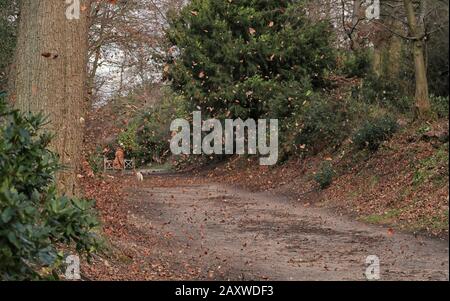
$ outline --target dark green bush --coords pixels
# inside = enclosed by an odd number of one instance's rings
[[[145,106],[130,117],[127,127],[118,136],[116,140],[105,146],[109,151],[104,155],[110,159],[114,159],[117,147],[121,144],[125,151],[127,158],[135,158],[137,166],[144,166],[149,163],[152,163],[157,158],[163,161],[170,155],[170,143],[171,135],[170,126],[172,121],[178,118],[187,118],[192,117],[185,112],[186,100],[181,96],[176,95],[169,90],[163,88],[161,91],[161,96],[157,103],[153,105]],[[94,162],[96,157],[91,158]]]
[[[392,137],[393,134],[398,130],[398,126],[397,122],[393,117],[389,116],[384,116],[367,122],[361,127],[353,137],[353,141],[356,148],[360,150],[367,149],[371,151],[377,151],[380,145],[385,141]]]
[[[299,120],[297,121],[300,125],[300,130],[298,131],[294,140],[297,145],[302,145],[306,146],[306,149],[313,152],[318,152],[329,146],[337,146],[345,139],[349,132],[348,118],[345,104],[342,102],[333,102],[335,101],[324,99],[327,97],[319,96],[322,99],[314,99],[309,103],[305,104]]]
[[[363,84],[359,87],[353,89],[353,97],[359,101],[369,104],[374,104],[386,108],[393,109],[397,112],[402,113],[407,113],[412,111],[414,101],[411,97],[407,97],[408,93],[399,81],[394,80],[378,76],[370,72],[363,81]]]
[[[323,164],[322,165],[319,171],[315,174],[314,179],[320,187],[321,189],[325,189],[329,187],[331,185],[336,174],[331,164],[332,163],[327,162]]]
[[[249,118],[259,118],[273,113],[278,118],[289,117],[291,94],[302,95],[312,86],[316,88],[323,86],[326,81],[326,74],[335,64],[335,55],[332,46],[332,34],[328,22],[314,22],[307,16],[303,1],[284,0],[268,1],[240,0],[236,1],[193,0],[170,23],[169,38],[171,43],[180,50],[180,56],[167,58],[169,67],[167,74],[174,91],[183,95],[190,106],[189,111],[199,108],[212,117]],[[278,113],[272,112],[274,106]]]
[[[448,118],[449,116],[449,97],[437,96],[433,96],[433,94],[430,98],[431,103],[433,111],[439,118]]]
[[[129,157],[135,157],[135,155],[139,150],[139,145],[137,141],[138,137],[137,138],[137,133],[138,127],[139,125],[137,121],[133,120],[123,131],[123,132],[119,134],[117,141],[117,145],[122,145],[122,146],[125,150],[126,156]],[[116,148],[117,147],[115,147],[111,149],[115,152]]]
[[[369,51],[365,50],[363,50],[356,52],[346,52],[341,56],[343,60],[341,68],[341,73],[348,77],[362,77],[366,76],[369,72],[371,68],[371,56]]]
[[[50,277],[56,278],[58,265],[63,258],[57,246],[75,247],[80,254],[90,254],[97,249],[99,240],[94,230],[99,225],[92,208],[92,203],[88,201],[58,196],[55,186],[54,174],[60,168],[56,155],[47,149],[52,137],[42,129],[44,122],[43,116],[25,116],[16,111],[10,111],[0,99],[0,280],[21,280],[40,279]],[[43,267],[50,272],[44,273]]]
[[[140,164],[144,164],[152,162],[153,158],[165,159],[162,156],[167,155],[170,148],[170,142],[169,144],[170,136],[169,125],[162,125],[157,122],[151,121],[151,115],[149,115],[148,118],[143,121],[143,125],[139,130],[137,134],[137,142],[139,146],[139,150],[136,154],[137,159]]]

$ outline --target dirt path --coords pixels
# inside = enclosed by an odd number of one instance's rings
[[[143,234],[158,238],[148,259],[164,262],[176,273],[192,275],[192,280],[204,279],[215,280],[365,280],[366,258],[370,255],[377,255],[381,260],[381,280],[449,280],[449,257],[448,242],[405,234],[391,233],[385,228],[372,226],[335,216],[323,209],[304,207],[285,198],[266,193],[251,193],[222,185],[188,181],[167,176],[157,183],[149,178],[140,187],[131,189],[128,221],[135,229]],[[177,185],[166,185],[174,181]]]

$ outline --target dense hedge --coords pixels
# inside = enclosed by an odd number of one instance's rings
[[[23,280],[49,278],[54,279],[58,274],[58,266],[65,257],[58,247],[73,248],[81,254],[89,254],[95,251],[99,245],[99,240],[94,230],[99,224],[92,209],[92,202],[58,195],[55,186],[55,174],[60,168],[56,155],[47,149],[52,137],[42,129],[45,119],[41,116],[29,116],[9,109],[0,98],[0,280]]]

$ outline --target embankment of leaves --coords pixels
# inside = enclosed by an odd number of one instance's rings
[[[300,159],[292,159],[279,166],[271,168],[259,166],[256,158],[236,158],[214,169],[202,174],[214,181],[218,181],[240,186],[253,191],[273,191],[284,194],[298,202],[299,206],[316,206],[330,208],[338,214],[345,214],[365,222],[383,225],[402,231],[425,234],[448,239],[449,193],[448,119],[430,124],[413,124],[405,125],[388,141],[383,142],[377,151],[355,149],[354,143],[349,138],[338,150],[324,151],[317,155]],[[333,172],[330,184],[323,190],[317,180],[317,175],[323,171],[323,166],[331,166]]]

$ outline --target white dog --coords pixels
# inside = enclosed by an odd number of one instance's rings
[[[144,181],[144,177],[142,173],[140,172],[136,172],[136,177],[138,182],[142,182]]]

